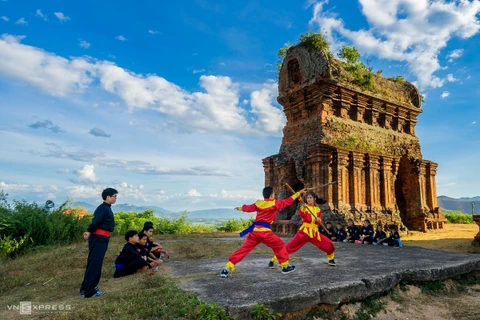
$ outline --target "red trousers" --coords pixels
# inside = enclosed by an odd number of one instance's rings
[[[241,248],[236,251],[229,257],[229,261],[235,265],[239,262],[249,253],[260,243],[262,243],[272,249],[279,262],[282,263],[288,261],[289,256],[286,249],[284,242],[276,235],[270,231],[262,232],[258,231],[254,231],[249,233],[246,239]]]
[[[298,231],[292,240],[287,244],[286,249],[289,255],[297,251],[304,246],[307,242],[311,243],[321,250],[325,252],[327,255],[331,255],[335,251],[332,241],[327,237],[321,234],[320,233],[321,241],[319,241],[316,237],[310,238],[307,234],[302,231]]]

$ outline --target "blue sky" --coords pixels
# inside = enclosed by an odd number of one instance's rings
[[[0,0],[0,137],[2,144],[0,155],[0,188],[16,199],[21,198],[42,202],[49,198],[60,203],[64,198],[99,203],[101,189],[111,185],[120,191],[119,202],[157,205],[172,210],[191,210],[234,206],[252,201],[260,196],[264,181],[261,159],[278,152],[285,120],[281,107],[276,102],[277,91],[275,66],[278,49],[288,42],[296,42],[300,35],[310,30],[327,32],[334,53],[343,44],[356,46],[373,68],[388,77],[400,74],[417,85],[426,98],[416,131],[421,143],[424,158],[438,162],[437,193],[454,197],[478,196],[477,183],[480,140],[478,136],[480,66],[475,61],[479,49],[480,1],[373,0],[317,1],[240,1],[233,3],[201,0],[181,1],[44,1]]]

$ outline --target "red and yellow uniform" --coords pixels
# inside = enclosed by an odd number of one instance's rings
[[[300,193],[297,192],[290,197],[280,200],[271,200],[267,199],[261,200],[257,200],[254,204],[241,206],[241,211],[246,212],[257,212],[256,218],[251,233],[250,231],[242,247],[233,253],[229,258],[226,268],[234,271],[234,265],[238,263],[260,243],[262,243],[272,249],[282,267],[288,266],[288,254],[283,241],[278,236],[274,234],[268,226],[274,221],[277,213],[277,211],[290,205],[299,197]],[[264,225],[255,225],[257,222]]]
[[[287,244],[286,249],[288,254],[292,254],[302,248],[308,241],[321,250],[326,252],[328,260],[334,260],[334,247],[332,241],[327,237],[321,234],[317,228],[322,221],[320,208],[314,205],[307,205],[307,207],[301,206],[299,213],[303,222],[299,230],[291,241]],[[275,256],[271,261],[276,261]],[[315,220],[319,217],[319,221]]]

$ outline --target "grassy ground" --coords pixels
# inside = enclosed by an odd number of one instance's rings
[[[79,288],[82,281],[88,254],[87,242],[76,243],[68,246],[41,248],[27,255],[0,264],[0,299],[5,306],[18,305],[20,301],[30,301],[34,304],[53,304],[71,307],[74,312],[62,312],[56,311],[42,316],[42,318],[53,318],[98,319],[100,314],[102,319],[134,319],[138,318],[181,319],[215,319],[214,315],[220,312],[216,308],[200,303],[193,294],[186,293],[178,288],[176,280],[163,273],[164,268],[150,277],[146,272],[119,279],[113,279],[113,264],[125,241],[120,237],[112,237],[104,262],[100,287],[108,293],[100,298],[85,299],[79,295]],[[195,259],[223,256],[227,257],[242,244],[242,240],[225,241],[211,239],[212,237],[239,236],[230,234],[208,235],[202,235],[176,236],[157,236],[158,241],[163,243],[173,259],[179,260],[184,259]],[[12,311],[4,306],[0,312],[0,319],[13,319],[20,318],[19,311]],[[268,249],[256,249],[253,253],[268,253]],[[38,317],[40,312],[32,311]]]
[[[436,249],[455,252],[480,253],[480,246],[472,246],[472,242],[475,235],[478,233],[479,229],[476,224],[445,224],[445,228],[442,230],[434,231],[430,231],[426,233],[418,232],[412,232],[405,236],[402,236],[402,242],[406,245],[418,246],[431,249]]]
[[[164,269],[152,276],[144,273],[118,279],[113,278],[113,262],[125,242],[121,237],[112,237],[102,270],[101,290],[105,290],[107,294],[100,298],[84,299],[78,292],[84,273],[88,251],[86,242],[76,243],[68,246],[41,248],[14,260],[0,262],[0,299],[3,303],[0,313],[0,319],[24,319],[29,317],[22,316],[16,311],[8,310],[8,306],[18,305],[20,301],[31,301],[33,305],[48,304],[72,308],[69,312],[54,311],[49,313],[33,310],[33,318],[56,319],[222,319],[222,309],[202,303],[192,294],[180,290],[175,279],[166,274]],[[225,258],[241,245],[244,240],[222,240],[221,237],[238,237],[238,234],[203,234],[184,236],[157,236],[157,240],[164,243],[164,247],[171,253],[171,259],[188,259],[195,263],[196,259],[223,256]],[[403,237],[405,245],[412,245],[444,250],[467,252],[474,252],[479,249],[471,246],[472,239],[478,230],[477,225],[455,225],[447,224],[444,231],[410,234]],[[423,304],[437,305],[443,303],[464,307],[465,301],[454,301],[465,298],[462,294],[462,298],[451,296],[444,298],[419,297],[408,300],[412,307],[402,303],[400,309],[391,310],[392,317],[397,312],[415,319],[408,311],[414,306],[421,308]],[[476,289],[470,289],[473,293],[469,301],[473,302],[480,297]],[[255,249],[252,254],[259,253],[269,253],[269,249]]]

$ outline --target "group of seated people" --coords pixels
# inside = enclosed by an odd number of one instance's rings
[[[164,257],[168,259],[169,255],[167,251],[164,251],[161,245],[153,241],[153,233],[154,227],[152,222],[146,222],[141,233],[134,230],[127,231],[125,235],[125,240],[127,241],[119,255],[115,261],[115,269],[114,278],[117,278],[152,269],[156,272],[159,266],[163,262],[162,258]]]
[[[320,233],[326,236],[333,241],[367,244],[390,246],[402,247],[403,245],[400,239],[400,236],[395,225],[390,225],[389,230],[390,232],[388,236],[383,230],[383,227],[380,223],[377,227],[375,232],[369,220],[365,220],[363,226],[359,227],[355,226],[353,220],[349,219],[347,222],[347,227],[346,231],[344,227],[341,223],[337,223],[336,230],[334,230],[331,222],[327,222],[325,225],[326,228],[319,227]]]

